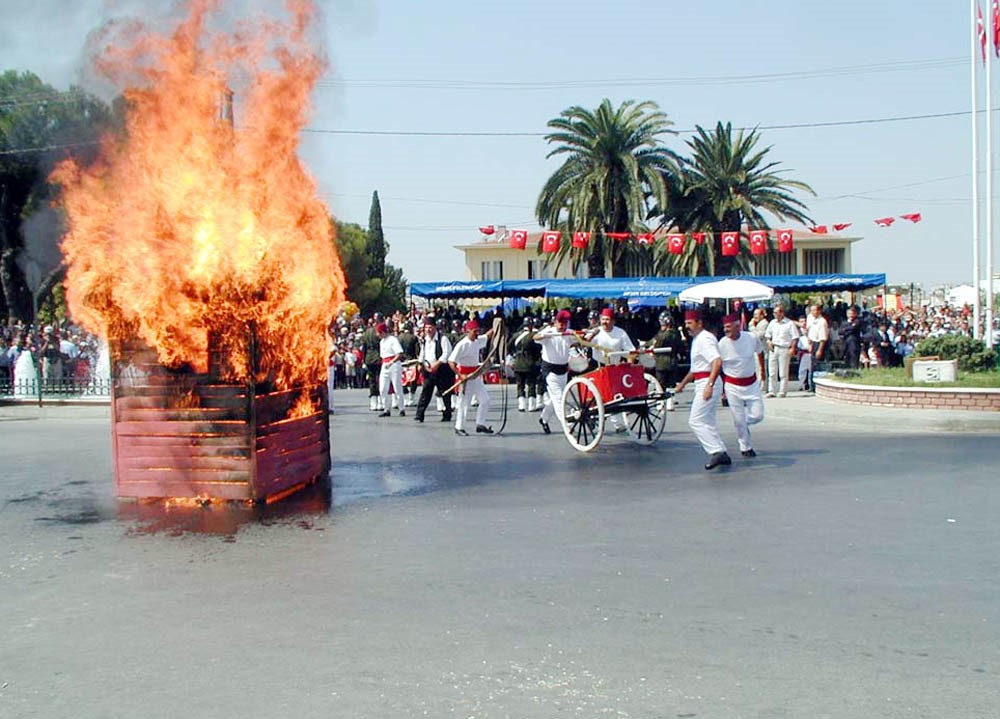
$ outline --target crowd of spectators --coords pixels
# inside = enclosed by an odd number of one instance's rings
[[[14,381],[14,369],[22,353],[29,353],[38,377],[50,383],[91,383],[99,351],[99,338],[68,322],[40,325],[24,324],[16,319],[0,326],[0,385],[8,385]]]

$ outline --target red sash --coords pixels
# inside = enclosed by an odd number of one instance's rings
[[[464,366],[458,365],[459,372],[463,375],[470,374],[478,369],[478,366]]]
[[[391,364],[396,361],[396,356],[391,356],[393,357],[382,358],[381,361],[383,365],[387,365]]]
[[[709,372],[692,372],[692,376],[695,381],[703,379],[707,379],[711,373]]]
[[[727,383],[739,386],[751,386],[757,379],[756,375],[745,377],[734,377],[723,374],[723,381]]]

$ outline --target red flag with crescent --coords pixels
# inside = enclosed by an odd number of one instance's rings
[[[583,249],[588,246],[590,239],[590,232],[578,231],[573,234],[571,246],[576,249]]]
[[[921,213],[912,213],[908,214],[904,214],[900,216],[903,219],[916,223],[921,221],[922,217]]]
[[[767,250],[767,242],[768,232],[765,230],[750,231],[749,236],[750,250],[752,254],[759,255],[766,254]]]
[[[832,226],[835,231],[841,231],[851,226],[852,223],[839,223]]]
[[[493,235],[496,231],[494,225],[490,225],[483,227],[479,227],[480,232],[485,235]]]
[[[793,233],[792,229],[781,229],[777,231],[778,249],[779,252],[790,252],[794,250]]]
[[[994,53],[996,57],[1000,57],[1000,0],[993,0],[992,7],[992,29]]]
[[[668,251],[672,254],[682,254],[684,250],[686,237],[682,234],[669,234],[667,240]]]
[[[739,232],[723,232],[721,235],[721,254],[724,256],[736,256],[739,252]]]
[[[982,63],[985,65],[986,59],[987,38],[981,7],[977,4],[977,21],[976,28],[981,50]]]
[[[819,225],[817,226],[813,226],[808,228],[811,233],[818,234],[828,234],[828,229],[827,225]]]
[[[555,231],[547,231],[542,233],[542,251],[546,253],[553,253],[558,251],[561,243],[561,232]]]
[[[525,230],[521,230],[511,230],[509,244],[510,248],[524,250],[526,247],[528,236],[528,232]]]
[[[697,245],[701,245],[705,243],[706,239],[706,232],[695,232],[690,235]]]
[[[632,236],[630,232],[605,232],[605,235],[610,238],[619,241],[623,241],[628,239]]]
[[[889,227],[895,222],[895,218],[891,217],[885,217],[883,218],[875,219],[874,221],[878,226],[885,227]]]
[[[654,244],[654,235],[651,233],[642,233],[636,235],[636,237],[638,244],[648,246]]]

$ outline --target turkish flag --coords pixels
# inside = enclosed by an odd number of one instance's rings
[[[576,249],[583,249],[588,246],[591,232],[577,231],[573,235],[571,246]]]
[[[916,223],[921,221],[922,217],[921,213],[912,213],[908,214],[904,214],[900,216],[903,219]]]
[[[982,61],[985,66],[986,56],[987,38],[981,9],[977,2],[977,34],[979,39],[981,50]]]
[[[739,232],[723,232],[721,235],[721,254],[724,256],[736,256],[739,252]]]
[[[485,235],[493,235],[495,232],[495,226],[490,225],[483,227],[479,227],[480,232]]]
[[[828,227],[825,225],[819,225],[817,226],[809,227],[810,232],[817,234],[828,234]]]
[[[1000,0],[993,0],[992,7],[992,24],[994,53],[996,57],[1000,57]]]
[[[790,252],[794,250],[793,235],[793,231],[790,229],[782,229],[777,231],[778,247],[778,252]]]
[[[610,238],[615,240],[622,241],[629,239],[631,236],[631,232],[605,232],[605,235]]]
[[[643,245],[652,245],[654,242],[654,235],[651,233],[642,233],[636,235],[637,240],[638,244]]]
[[[510,236],[509,244],[510,248],[524,250],[526,247],[528,236],[528,232],[525,230],[512,230]]]
[[[706,232],[696,232],[691,234],[691,236],[694,240],[697,245],[705,244],[706,238]]]
[[[750,250],[752,254],[759,255],[766,254],[767,250],[767,244],[768,232],[765,230],[756,230],[749,233]]]
[[[561,233],[557,231],[547,231],[542,233],[542,251],[548,253],[553,253],[558,251],[560,247]]]
[[[672,254],[682,254],[684,250],[686,242],[686,237],[682,234],[669,234],[667,240],[668,251]]]
[[[882,227],[887,227],[891,226],[894,222],[896,218],[890,217],[886,217],[884,218],[880,218],[873,221],[877,224]]]
[[[852,223],[841,223],[832,225],[835,231],[841,231],[851,226]]]

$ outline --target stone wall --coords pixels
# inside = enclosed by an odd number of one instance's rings
[[[1000,389],[958,388],[941,386],[929,387],[886,387],[845,383],[826,378],[815,379],[817,397],[842,403],[889,407],[899,407],[921,409],[946,409],[1000,412]]]

